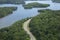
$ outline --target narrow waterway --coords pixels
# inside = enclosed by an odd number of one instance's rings
[[[46,8],[33,8],[33,9],[25,9],[23,8],[22,4],[19,5],[14,5],[14,4],[2,4],[2,5],[0,5],[0,7],[17,7],[17,10],[16,11],[13,11],[13,13],[5,17],[2,18],[0,18],[0,28],[6,27],[12,25],[15,22],[19,20],[24,19],[24,18],[31,17],[38,15],[38,11],[39,9],[41,10],[41,9],[52,9],[52,10],[60,10],[60,3],[52,3],[52,1],[35,1],[35,2],[43,3],[43,4],[50,4],[50,6]],[[32,1],[26,1],[26,5],[27,3],[31,3]],[[33,1],[34,2],[34,1]]]

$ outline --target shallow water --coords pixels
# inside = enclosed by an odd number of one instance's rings
[[[0,19],[0,28],[6,27],[11,25],[15,22],[22,19],[29,17],[32,17],[38,15],[38,12],[36,12],[40,9],[40,10],[43,9],[49,9],[56,10],[60,10],[60,3],[53,3],[50,1],[35,1],[37,2],[46,4],[50,4],[50,7],[45,8],[38,8],[28,9],[24,9],[22,5],[18,5],[10,4],[6,4],[0,5],[0,7],[17,7],[17,10],[15,11],[13,11],[13,13],[5,17],[1,18]],[[31,1],[26,1],[26,5],[28,3],[31,3]]]

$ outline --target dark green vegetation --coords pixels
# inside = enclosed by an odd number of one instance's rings
[[[26,9],[37,8],[42,8],[50,6],[49,4],[43,4],[35,2],[33,3],[29,3],[24,5],[25,10]]]
[[[34,36],[38,39],[36,40],[60,40],[60,10],[56,11],[50,10],[46,9],[48,10],[40,10],[41,13],[35,17],[33,17],[30,23],[30,29],[33,34],[34,35],[36,35]]]
[[[11,26],[1,29],[0,30],[0,40],[29,40],[30,39],[26,32],[24,30],[22,26],[23,24],[27,19],[24,19],[15,23]]]
[[[0,18],[7,16],[9,14],[10,14],[18,8],[16,7],[0,7]]]
[[[0,0],[0,4],[24,4],[24,0]]]
[[[60,3],[60,0],[51,0],[54,2]]]

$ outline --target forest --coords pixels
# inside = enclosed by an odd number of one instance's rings
[[[44,4],[36,2],[32,2],[34,3],[29,3],[24,5],[23,7],[26,9],[37,8],[45,8],[51,5],[47,4]]]
[[[0,7],[0,40],[31,40],[31,36],[33,40],[35,36],[36,40],[60,40],[60,10],[57,9],[60,9],[59,7],[60,7],[58,3],[56,3],[56,6],[55,3],[50,2],[52,3],[50,4],[43,4],[35,2],[26,4],[25,3],[24,1],[27,1],[25,0],[0,0],[0,6],[2,6],[4,7]],[[16,7],[8,7],[9,6],[10,6],[10,4],[14,6],[14,4],[18,5]],[[53,2],[60,2],[60,0],[52,0]],[[29,30],[25,31],[27,30],[24,30],[23,26],[27,29]],[[29,1],[35,1],[33,0],[27,0]],[[30,23],[29,21],[29,19],[31,19]],[[56,9],[57,10],[52,10],[52,9]],[[31,34],[34,36],[29,35]],[[13,16],[10,15],[11,13],[12,15]],[[32,18],[27,18],[30,17]],[[25,22],[25,27],[24,25]],[[50,5],[51,5],[52,5],[51,7]],[[6,7],[4,6],[8,6]],[[49,9],[49,5],[50,7]],[[29,23],[27,23],[28,21]],[[6,24],[6,28],[5,26]],[[20,5],[21,4],[23,5]],[[40,8],[42,9],[39,9]],[[48,9],[45,9],[46,8]],[[35,12],[36,11],[38,12]],[[37,13],[39,14],[36,14]],[[9,20],[6,20],[7,19]],[[9,25],[11,26],[8,26]]]
[[[30,40],[29,36],[24,30],[22,26],[25,21],[29,19],[23,19],[19,21],[18,21],[11,25],[11,26],[0,29],[0,40]]]
[[[16,7],[0,7],[0,18],[4,17],[10,14],[13,14],[11,13],[17,9],[17,7]]]
[[[37,40],[60,40],[60,10],[53,10],[47,9],[45,10],[39,10],[40,14],[36,15],[38,16],[33,17],[29,25],[30,29],[30,30],[34,36],[35,36]]]

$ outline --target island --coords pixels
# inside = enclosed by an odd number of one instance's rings
[[[11,13],[17,9],[17,7],[16,7],[0,7],[0,18],[4,17],[10,14],[13,14]]]
[[[45,8],[51,5],[47,4],[44,4],[36,2],[32,2],[34,3],[30,3],[23,5],[24,9],[28,9],[35,8]]]

